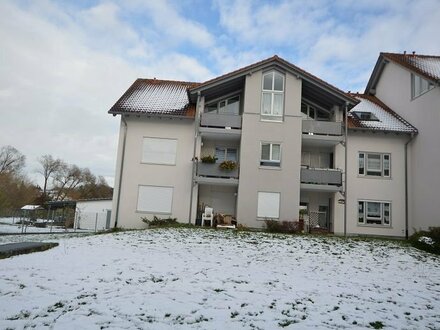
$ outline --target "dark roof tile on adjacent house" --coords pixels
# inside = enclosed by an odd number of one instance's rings
[[[382,56],[387,59],[402,65],[415,72],[431,80],[440,80],[440,56],[426,55],[413,54],[385,53],[381,53]]]
[[[186,117],[195,117],[195,105],[190,102],[188,95],[188,90],[198,85],[198,83],[192,82],[153,79],[137,79],[109,111],[110,114],[132,113],[137,114],[162,115]]]
[[[374,131],[399,132],[410,133],[417,133],[417,129],[407,121],[387,106],[375,96],[357,93],[351,95],[361,102],[351,109],[348,115],[349,127],[353,129],[357,128],[366,129]],[[375,120],[364,120],[358,115],[371,113],[374,116]]]

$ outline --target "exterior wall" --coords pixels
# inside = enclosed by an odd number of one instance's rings
[[[105,230],[107,226],[107,212],[112,210],[112,200],[107,200],[81,201],[76,202],[76,212],[75,216],[76,222],[76,227],[80,229],[99,230]]]
[[[237,187],[214,185],[199,185],[199,203],[201,207],[202,205],[212,207],[215,213],[220,213],[222,214],[235,216],[236,212]],[[202,210],[205,208],[201,208]]]
[[[258,192],[280,192],[280,220],[296,220],[299,216],[300,166],[301,156],[301,130],[302,118],[300,109],[301,99],[301,81],[289,74],[285,75],[284,122],[268,122],[260,120],[262,84],[262,70],[246,77],[244,100],[244,108],[240,155],[240,178],[238,192],[237,219],[238,223],[251,227],[264,227],[264,222],[257,219],[257,200]],[[270,142],[281,142],[281,167],[273,169],[264,168],[260,167],[260,145],[261,141]]]
[[[190,195],[192,180],[192,160],[194,141],[194,121],[183,119],[164,119],[127,117],[128,129],[125,154],[118,221],[118,227],[129,228],[143,228],[147,226],[141,221],[142,217],[151,218],[155,215],[162,217],[176,217],[179,222],[187,222],[189,217]],[[139,185],[167,186],[173,187],[172,214],[153,214],[137,211],[138,189]],[[143,137],[173,138],[177,139],[176,165],[141,164]],[[122,152],[118,150],[117,184],[119,179],[118,176],[121,164],[121,156]],[[118,183],[114,193],[116,201],[119,187]],[[112,213],[116,213],[116,202]],[[120,139],[120,146],[121,150],[122,139]]]
[[[440,101],[440,87],[438,86],[411,101],[411,73],[405,68],[391,62],[385,66],[376,88],[376,96],[418,129],[419,133],[409,145],[409,176],[409,215],[410,221],[409,228],[410,234],[419,229],[426,229],[431,226],[440,226],[440,219],[437,206],[440,201],[439,195],[440,177],[438,170],[440,163],[440,133],[439,129],[440,117],[439,105]]]
[[[347,192],[348,198],[346,199],[347,207],[347,235],[373,235],[405,237],[405,183],[404,160],[404,144],[407,139],[407,135],[401,135],[365,132],[350,132],[348,139],[348,181]],[[358,225],[358,200],[387,201],[391,202],[391,227],[382,226],[364,225]],[[391,153],[391,178],[386,178],[364,177],[358,175],[358,151],[368,152],[387,153]],[[335,233],[343,234],[343,216],[334,220],[341,223],[335,223]]]

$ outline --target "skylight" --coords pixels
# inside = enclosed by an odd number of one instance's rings
[[[369,112],[353,111],[352,113],[356,119],[363,121],[380,121],[373,113]]]

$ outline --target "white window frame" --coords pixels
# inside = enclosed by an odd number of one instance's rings
[[[260,166],[265,167],[275,167],[280,168],[281,166],[282,152],[282,144],[278,142],[261,142],[260,145]],[[263,145],[269,145],[269,159],[263,159],[262,156],[262,151]],[[273,157],[273,146],[278,144],[279,148],[279,160],[274,160]],[[265,163],[270,163],[268,164],[263,164]]]
[[[224,160],[228,160],[227,157],[229,149],[230,151],[235,150],[236,154],[236,159],[232,161],[238,163],[239,156],[238,152],[238,148],[236,147],[216,145],[215,148],[215,155],[217,155],[217,149],[223,149],[224,155]],[[223,160],[217,159],[216,162],[221,163]]]
[[[433,83],[427,79],[426,79],[419,75],[412,73],[411,74],[411,99],[413,100],[426,93],[435,87]],[[426,88],[422,89],[422,83],[426,81]],[[420,90],[416,92],[416,86],[420,84]]]
[[[136,208],[136,212],[140,213],[157,214],[171,214],[172,212],[173,203],[174,187],[170,186],[145,185],[138,185],[137,200]],[[168,194],[171,193],[171,198],[167,206],[167,209],[163,209],[159,208],[159,204],[157,203],[153,203],[154,206],[149,209],[140,206],[141,202],[140,198],[142,194],[142,188],[154,188],[158,188],[163,190],[162,194],[167,192],[164,191],[168,189]],[[157,193],[156,191],[156,195],[158,195]]]
[[[364,200],[358,200],[357,206],[358,220],[357,222],[358,226],[368,226],[387,227],[391,227],[392,221],[392,205],[391,201]],[[370,216],[368,214],[368,203],[380,203],[380,217]],[[368,223],[369,219],[371,221],[379,221],[382,223]],[[388,215],[386,215],[386,205],[388,205]],[[362,204],[362,210],[360,209]],[[388,217],[388,220],[385,218]]]
[[[144,164],[168,165],[172,165],[170,166],[176,165],[177,152],[178,146],[178,140],[174,138],[168,138],[156,137],[144,136],[142,142],[142,146],[141,163]],[[145,144],[147,140],[151,140],[151,141],[155,140],[166,141],[166,140],[175,142],[174,147],[174,157],[172,161],[152,161],[145,158],[146,153],[145,152]]]
[[[275,70],[270,71],[262,73],[262,85],[261,104],[260,115],[262,120],[267,121],[273,121],[278,122],[283,121],[285,102],[284,98],[285,86],[285,75]],[[282,105],[281,114],[274,114],[274,105],[275,95],[282,95]],[[263,113],[263,108],[264,104],[263,99],[264,99],[263,94],[271,94],[271,99],[270,114]],[[275,76],[276,74],[282,77],[283,86],[282,91],[275,90]],[[272,75],[272,89],[264,89],[264,78],[268,75]]]
[[[259,191],[257,194],[257,218],[261,220],[271,219],[275,220],[279,220],[280,208],[281,197],[281,193],[279,192],[275,192]],[[274,202],[277,203],[277,209],[272,211],[268,212],[263,208],[265,202],[261,199],[265,197],[277,198],[277,201]]]
[[[207,109],[210,106],[216,105],[216,109],[215,113],[218,114],[238,115],[240,115],[240,107],[241,99],[240,94],[234,94],[230,96],[228,96],[226,97],[216,101],[207,103],[205,108]],[[238,97],[238,101],[239,105],[238,114],[235,114],[220,112],[220,104],[221,102],[225,102],[226,105],[229,105],[229,100],[235,98]],[[206,111],[206,113],[211,113],[215,111],[210,112]]]
[[[391,178],[391,153],[385,153],[365,152],[358,152],[358,176],[364,177],[375,178]],[[380,170],[372,169],[368,169],[368,157],[373,155],[380,155]],[[388,157],[388,174],[386,174],[385,163],[385,158]],[[380,173],[380,175],[376,175],[368,174],[368,172],[373,172]],[[363,169],[363,173],[361,173],[361,168]]]

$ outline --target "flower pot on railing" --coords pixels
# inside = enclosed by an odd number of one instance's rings
[[[203,163],[214,164],[216,162],[217,158],[215,156],[209,155],[207,156],[201,157],[202,164]]]
[[[237,163],[233,161],[227,160],[220,163],[219,168],[224,171],[234,171],[237,167]]]

